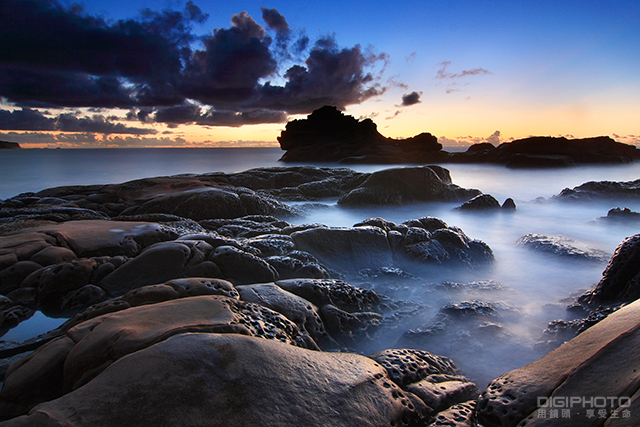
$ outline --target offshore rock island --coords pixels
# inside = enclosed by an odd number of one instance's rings
[[[396,139],[385,137],[378,132],[376,124],[370,119],[358,120],[351,116],[345,115],[334,106],[325,106],[311,113],[306,119],[294,120],[288,123],[278,139],[281,149],[287,151],[280,160],[284,162],[327,162],[381,164],[474,163],[504,164],[508,167],[563,167],[581,164],[608,163],[629,163],[640,158],[640,151],[635,146],[618,142],[607,136],[578,139],[559,137],[536,136],[501,144],[497,147],[489,143],[473,144],[464,152],[448,153],[432,134],[424,133],[405,139]]]

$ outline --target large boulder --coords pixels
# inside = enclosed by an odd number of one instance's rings
[[[640,380],[640,373],[637,368],[640,361],[640,300],[621,309],[535,362],[505,374],[494,380],[479,398],[476,415],[480,425],[504,427],[520,425],[535,426],[589,426],[604,425],[611,426],[636,425],[640,402],[637,384]]]
[[[1,427],[12,427],[38,424],[44,426],[114,426],[133,425],[176,426],[237,426],[258,425],[271,427],[294,426],[378,426],[417,424],[421,416],[411,397],[392,382],[384,368],[373,360],[356,354],[311,351],[278,342],[233,334],[199,333],[183,333],[119,359],[87,384],[55,400],[43,403],[33,409],[29,415],[1,423]]]
[[[564,201],[580,201],[603,200],[613,200],[628,199],[637,200],[640,196],[640,179],[633,181],[620,182],[604,181],[591,181],[571,189],[567,188],[564,189],[557,195],[552,198]]]
[[[424,166],[422,167],[390,168],[372,173],[365,181],[356,188],[341,197],[338,201],[339,205],[350,206],[373,205],[394,205],[415,202],[438,201],[464,201],[481,194],[480,190],[467,190],[451,183],[448,174],[443,176],[441,167]]]
[[[538,234],[528,234],[516,240],[516,245],[524,247],[538,252],[544,254],[569,260],[603,263],[607,262],[610,258],[610,254],[596,248],[590,247],[586,244],[564,236],[549,236]]]

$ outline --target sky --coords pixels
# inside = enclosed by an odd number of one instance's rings
[[[608,135],[620,142],[640,144],[640,1],[484,1],[440,0],[399,2],[326,0],[322,2],[175,0],[0,0],[0,140],[18,142],[25,148],[58,147],[277,146],[277,138],[289,120],[302,118],[324,105],[334,105],[358,119],[371,118],[385,137],[404,138],[430,131],[444,145],[462,145],[487,141],[496,144],[533,135],[580,137]]]

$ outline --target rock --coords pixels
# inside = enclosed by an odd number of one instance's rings
[[[268,282],[274,282],[277,278],[277,271],[264,260],[250,253],[238,249],[231,246],[219,246],[215,250],[210,258],[220,269],[226,279],[237,285]]]
[[[626,239],[617,247],[609,263],[603,273],[602,278],[593,290],[587,292],[579,298],[579,302],[591,306],[596,306],[600,304],[625,303],[633,302],[640,297],[640,233]]]
[[[101,288],[92,284],[88,284],[72,292],[66,294],[62,299],[60,306],[60,310],[63,312],[67,312],[80,311],[88,307],[101,302],[107,299],[107,293]]]
[[[516,209],[516,205],[514,200],[511,198],[507,198],[501,207],[504,210],[514,210]]]
[[[638,321],[640,314],[640,300],[619,310],[537,361],[503,375],[492,382],[480,397],[476,411],[477,420],[480,425],[502,426],[531,425],[586,426],[602,424],[608,417],[607,425],[617,425],[610,412],[617,410],[619,422],[638,421],[634,413],[632,419],[624,421],[622,411],[630,408],[637,399],[637,384],[640,378],[637,368],[640,359],[637,350],[640,340]],[[549,416],[551,410],[558,410],[559,416],[562,409],[567,409],[569,417],[554,419],[552,424]],[[605,410],[605,418],[600,418],[597,409]],[[589,415],[589,408],[594,409],[594,417]]]
[[[636,223],[640,222],[640,213],[632,211],[628,208],[614,208],[609,210],[606,217],[601,217],[596,220],[602,223],[604,222],[609,223],[619,224],[626,223]]]
[[[306,331],[321,348],[335,347],[324,326],[315,306],[308,301],[293,294],[281,288],[273,283],[267,283],[263,284],[259,284],[239,286],[236,288],[239,293],[242,300],[262,305],[275,311],[283,315],[296,324],[301,331]]]
[[[369,356],[385,368],[394,383],[403,388],[413,383],[416,383],[426,378],[430,375],[438,374],[455,375],[459,374],[457,366],[449,359],[445,357],[434,355],[426,351],[410,349],[388,349],[373,354]]]
[[[38,403],[56,398],[88,383],[115,361],[127,355],[146,348],[172,336],[187,332],[202,333],[236,333],[283,341],[287,343],[317,348],[311,340],[304,340],[295,324],[278,314],[264,307],[219,296],[200,296],[174,300],[156,304],[139,306],[102,315],[81,323],[67,330],[66,334],[46,344],[36,351],[15,362],[7,372],[4,385],[0,393],[0,412],[7,418],[22,414]],[[38,386],[44,381],[46,385]]]
[[[276,282],[278,286],[285,290],[301,297],[318,307],[322,307],[326,305],[333,305],[348,312],[365,312],[374,311],[380,302],[380,297],[372,290],[358,288],[342,280],[330,279],[304,279],[298,279],[280,280]]]
[[[115,256],[119,255],[134,256],[138,254],[140,250],[154,243],[176,239],[177,235],[166,230],[157,224],[144,222],[138,222],[91,220],[84,221],[69,221],[50,227],[41,227],[31,230],[31,232],[45,233],[56,238],[59,245],[67,247],[73,251],[78,257],[109,256]]]
[[[610,256],[602,250],[591,248],[585,244],[563,236],[554,237],[537,234],[528,234],[518,239],[515,245],[523,246],[547,255],[558,256],[567,259],[579,261],[583,261],[603,263],[608,261]]]
[[[50,246],[43,249],[32,256],[30,260],[39,264],[45,266],[56,264],[73,260],[77,258],[74,252],[69,249],[62,247]]]
[[[19,144],[14,142],[0,141],[0,149],[19,149],[21,148]]]
[[[120,296],[131,290],[148,285],[163,283],[172,279],[183,277],[186,267],[192,255],[192,250],[188,245],[179,241],[173,241],[159,243],[152,245],[136,257],[130,260],[102,279],[98,284],[111,296]]]
[[[167,282],[164,284],[172,287],[179,295],[180,297],[209,295],[220,295],[235,299],[239,299],[239,294],[238,292],[231,282],[222,279],[206,278],[191,277],[189,278],[175,279]]]
[[[591,181],[583,184],[572,189],[566,188],[562,190],[559,194],[552,197],[552,199],[568,201],[614,200],[627,199],[637,200],[640,196],[640,179],[634,181],[620,182],[603,181],[597,182]]]
[[[297,253],[291,253],[287,256],[275,256],[264,258],[277,272],[280,279],[305,278],[314,278],[318,279],[329,278],[330,276],[329,272],[317,262],[313,256],[309,255],[314,260],[310,260],[298,256]]]
[[[417,167],[393,168],[374,172],[358,187],[339,198],[338,204],[346,206],[379,205],[393,205],[423,201],[456,201],[467,200],[480,194],[480,190],[467,190],[443,180],[434,169],[429,166]]]
[[[44,268],[39,276],[37,283],[38,303],[43,310],[56,313],[61,308],[63,299],[66,295],[81,288],[86,285],[90,284],[92,276],[98,264],[95,259],[85,258]]]
[[[145,425],[168,426],[201,424],[205,419],[210,426],[260,425],[268,427],[305,425],[310,426],[417,425],[420,417],[408,395],[389,380],[384,369],[372,360],[360,355],[311,351],[272,341],[232,334],[199,333],[178,335],[116,361],[92,381],[56,400],[44,403],[33,410],[30,415],[2,423],[2,427],[24,426],[37,422],[43,425],[98,425],[102,426]]]
[[[295,247],[292,237],[286,235],[274,234],[264,234],[243,241],[243,245],[247,245],[259,250],[262,255],[266,257],[277,255],[283,255],[292,251]]]
[[[509,168],[548,168],[569,167],[576,166],[574,159],[570,156],[546,155],[537,155],[522,153],[515,153],[510,156],[505,166]]]
[[[475,422],[474,412],[476,405],[476,400],[472,400],[454,405],[447,409],[437,414],[433,423],[427,427],[438,427],[442,426],[455,427],[475,427],[476,423]]]
[[[488,194],[482,194],[472,198],[464,203],[456,209],[463,210],[492,210],[499,209],[500,205],[498,201],[492,196]]]
[[[393,256],[386,234],[382,229],[375,227],[356,227],[354,228],[316,228],[296,232],[290,235],[297,249],[311,253],[323,264],[336,268],[347,270],[388,266],[393,263]]]
[[[32,273],[42,268],[41,264],[31,261],[19,261],[0,272],[0,294],[5,295],[18,288],[23,281]]]

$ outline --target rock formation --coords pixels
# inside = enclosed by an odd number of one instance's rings
[[[324,106],[303,119],[289,122],[278,138],[281,148],[286,151],[281,160],[287,162],[331,162],[380,164],[471,163],[495,163],[515,168],[564,167],[588,163],[629,163],[640,158],[640,151],[635,146],[618,142],[609,137],[603,136],[579,139],[569,139],[562,137],[535,136],[501,144],[497,147],[489,143],[471,145],[466,152],[454,153],[445,151],[435,136],[425,133],[406,139],[393,139],[382,136],[371,119],[358,120],[342,113],[334,107]]]

